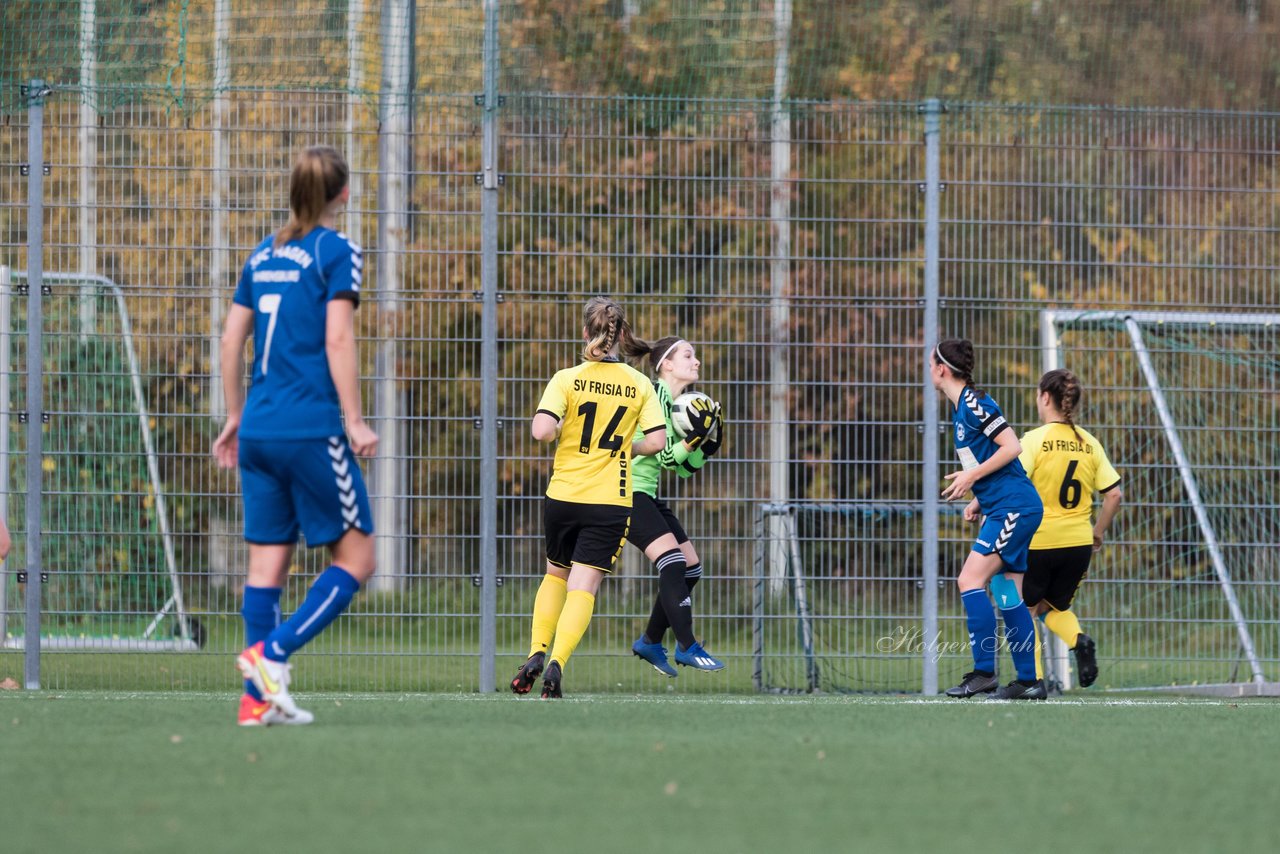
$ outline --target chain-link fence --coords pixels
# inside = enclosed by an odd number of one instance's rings
[[[484,75],[484,10],[435,2],[416,9],[406,109],[387,97],[401,56],[370,16],[344,41],[345,17],[318,17],[332,43],[324,86],[286,87],[271,79],[292,55],[245,19],[187,18],[189,82],[217,58],[216,32],[230,32],[231,83],[182,100],[144,85],[55,88],[36,111],[8,90],[0,149],[0,263],[7,371],[4,496],[16,543],[4,574],[1,674],[29,669],[26,567],[42,568],[40,683],[52,687],[230,688],[245,564],[237,476],[216,469],[207,450],[219,426],[216,332],[246,252],[283,219],[288,162],[303,144],[334,142],[353,163],[353,201],[343,227],[367,248],[366,296],[359,314],[365,405],[385,451],[367,470],[381,534],[380,573],[349,614],[307,650],[296,677],[300,690],[488,690],[525,655],[532,597],[543,568],[540,503],[551,457],[527,432],[544,381],[577,358],[581,303],[596,292],[619,296],[641,337],[680,334],[698,345],[706,391],[723,402],[730,426],[726,450],[695,478],[663,484],[707,569],[695,596],[696,630],[729,669],[667,681],[629,655],[657,590],[652,568],[631,548],[598,597],[594,621],[570,668],[573,689],[644,691],[806,690],[915,691],[957,678],[970,665],[953,581],[973,535],[950,507],[937,508],[927,484],[952,468],[944,408],[924,379],[925,344],[942,333],[976,340],[979,377],[1021,432],[1036,425],[1033,385],[1052,359],[1078,372],[1087,388],[1083,418],[1125,478],[1126,502],[1079,598],[1079,614],[1101,645],[1103,684],[1117,687],[1277,678],[1280,399],[1276,398],[1276,114],[795,99],[812,81],[771,97],[779,27],[810,27],[775,17],[773,5],[699,4],[700,14],[659,20],[656,3],[595,4],[593,14],[635,12],[616,67],[660,48],[644,32],[675,34],[720,14],[714,61],[647,84],[637,72],[622,92],[572,88],[597,53],[564,44],[562,67],[535,63],[556,41],[528,4],[503,4],[498,52]],[[40,121],[44,291],[29,288],[29,136]],[[1200,324],[1143,323],[1149,373],[1123,320],[1135,312],[1201,312]],[[41,376],[43,454],[33,468],[27,375]],[[299,551],[285,611],[324,566],[323,556]],[[42,478],[39,561],[29,551],[28,481]],[[810,42],[791,35],[789,66],[808,54],[808,81],[823,79]],[[27,318],[36,293],[42,317],[40,360],[30,358]],[[1085,310],[1113,315],[1057,322],[1047,313]],[[736,73],[753,98],[723,97]],[[122,53],[120,74],[146,70]]]

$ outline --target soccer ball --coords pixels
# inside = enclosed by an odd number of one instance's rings
[[[714,408],[715,402],[709,396],[701,392],[693,391],[681,394],[673,402],[671,413],[671,420],[677,434],[683,439],[688,435],[691,429],[691,425],[687,409],[695,399],[706,399]]]

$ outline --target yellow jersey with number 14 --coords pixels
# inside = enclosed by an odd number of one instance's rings
[[[1094,491],[1105,492],[1120,484],[1120,478],[1097,439],[1082,428],[1077,428],[1079,437],[1069,424],[1054,422],[1027,432],[1021,439],[1022,451],[1019,459],[1041,498],[1044,506],[1044,517],[1030,544],[1030,549],[1047,549],[1091,545],[1093,540],[1091,515]]]
[[[588,361],[556,373],[546,387],[536,410],[552,416],[562,423],[551,476],[546,492],[547,497],[572,503],[632,506],[631,479],[632,440],[637,432],[646,433],[666,429],[666,422],[651,381],[637,370],[618,360]]]

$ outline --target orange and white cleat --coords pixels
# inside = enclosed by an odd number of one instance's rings
[[[270,724],[263,718],[274,708],[269,702],[258,700],[246,692],[240,699],[238,725],[242,727],[265,726]]]
[[[263,698],[289,719],[297,717],[303,710],[298,708],[287,690],[290,680],[290,666],[286,663],[273,661],[265,657],[263,643],[259,642],[241,652],[237,659],[237,666],[242,676],[253,683]],[[281,723],[286,721],[274,721]]]
[[[244,727],[280,725],[308,725],[315,719],[311,712],[298,708],[292,716],[286,714],[266,700],[261,701],[246,693],[241,697],[238,721],[238,725]]]

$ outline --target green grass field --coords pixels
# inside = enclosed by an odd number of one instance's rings
[[[299,695],[318,717],[311,727],[241,730],[234,726],[235,698],[230,695],[13,691],[1,694],[0,850],[7,852],[634,851],[642,852],[1120,850],[1127,851],[1268,850],[1280,825],[1273,810],[1280,793],[1274,758],[1280,751],[1280,704],[1270,701],[1059,699],[1037,705],[864,697],[582,696],[554,702],[495,695]]]

